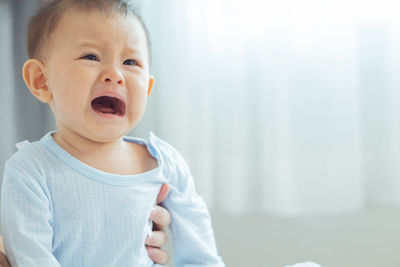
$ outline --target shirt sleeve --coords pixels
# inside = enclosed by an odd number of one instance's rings
[[[186,163],[180,154],[169,145],[162,143],[165,168],[167,178],[170,182],[170,192],[163,204],[171,214],[171,231],[173,236],[174,252],[173,258],[176,267],[198,267],[202,266],[215,267],[223,267],[225,266],[217,251],[209,212],[204,201],[196,192],[192,176]]]
[[[7,256],[12,266],[48,267],[47,266],[55,267],[61,266],[52,253],[52,239],[53,235],[52,222],[51,202],[48,196],[47,188],[39,172],[34,169],[28,171],[26,167],[22,167],[14,162],[7,162],[6,165],[2,184],[1,205],[1,221],[3,238]]]

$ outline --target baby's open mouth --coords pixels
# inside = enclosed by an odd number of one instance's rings
[[[120,99],[116,97],[105,96],[101,96],[92,100],[91,105],[94,111],[95,111],[106,114],[114,114],[119,116],[123,116],[125,113],[125,103]]]

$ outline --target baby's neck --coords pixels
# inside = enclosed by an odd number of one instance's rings
[[[53,135],[54,140],[63,148],[78,159],[82,157],[95,157],[104,158],[104,156],[112,154],[112,155],[119,154],[124,151],[125,147],[124,148],[124,143],[122,138],[115,140],[107,142],[97,142],[75,134],[67,134],[58,132]]]
[[[148,152],[146,147],[141,145],[124,141],[122,137],[119,139],[112,142],[95,142],[79,136],[64,134],[59,132],[53,135],[54,140],[65,150],[79,160],[90,166],[105,172],[124,175],[137,174],[148,171],[157,167],[157,162]]]

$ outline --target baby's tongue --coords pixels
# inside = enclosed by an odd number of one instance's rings
[[[113,108],[105,107],[101,107],[97,110],[103,113],[111,113],[109,114],[114,113],[114,109]]]
[[[93,108],[97,111],[102,113],[106,113],[111,114],[115,113],[115,111],[113,107],[108,106],[103,103],[97,103],[97,102],[93,104]]]

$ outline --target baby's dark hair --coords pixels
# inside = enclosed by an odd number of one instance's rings
[[[69,11],[74,10],[89,12],[95,10],[111,16],[116,12],[122,12],[125,16],[132,15],[137,18],[145,33],[147,42],[149,57],[149,62],[151,61],[150,50],[150,34],[141,16],[140,16],[138,7],[132,3],[132,0],[52,0],[42,1],[43,3],[35,15],[31,17],[28,28],[27,35],[27,47],[28,57],[41,60],[45,58],[47,46],[51,35],[54,31],[64,15]]]

